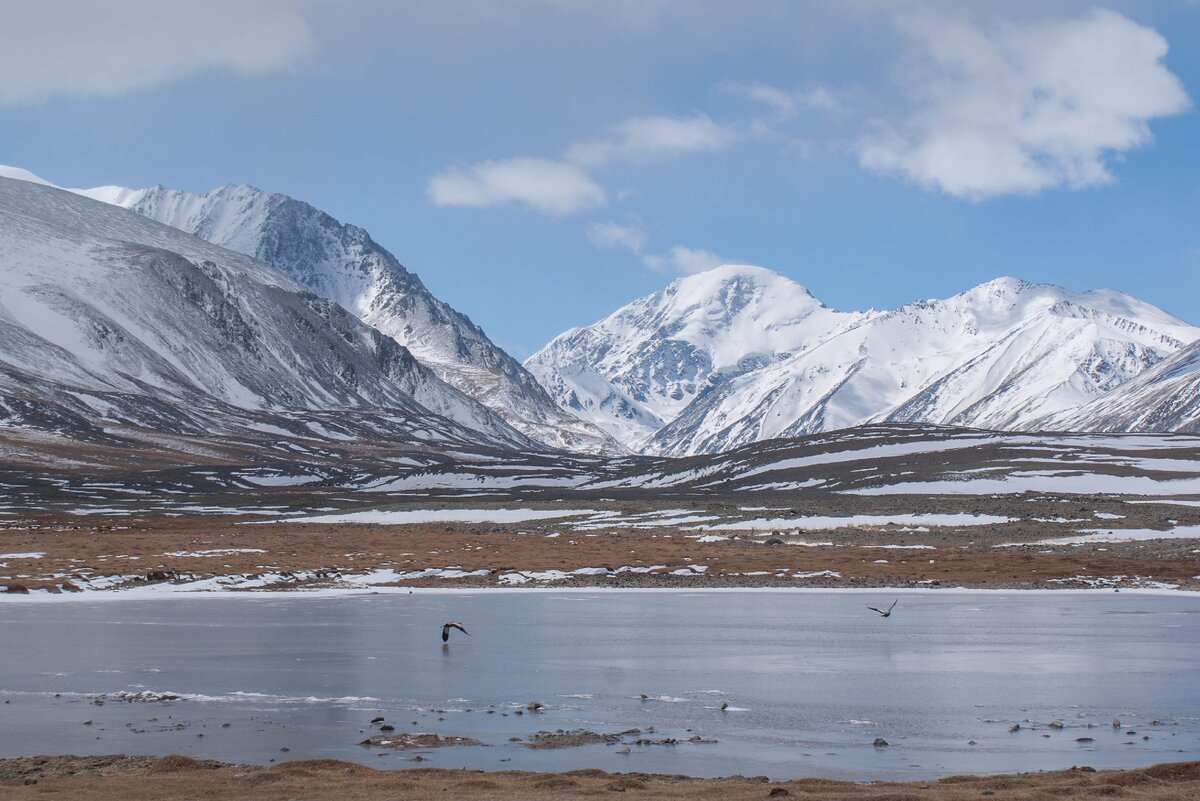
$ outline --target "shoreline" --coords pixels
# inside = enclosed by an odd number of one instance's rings
[[[1200,790],[1200,761],[1162,763],[1138,769],[1098,770],[1084,766],[1048,772],[952,776],[937,780],[860,782],[815,778],[770,781],[765,777],[732,776],[711,778],[645,773],[613,773],[592,769],[553,772],[456,770],[437,768],[408,768],[385,770],[338,760],[296,760],[263,767],[171,756],[155,757],[116,755],[86,757],[65,755],[0,759],[0,786],[13,801],[24,801],[56,793],[99,801],[135,801],[181,797],[258,800],[336,795],[345,801],[370,798],[419,799],[434,797],[486,799],[552,799],[594,797],[598,794],[632,791],[642,799],[722,798],[731,800],[796,797],[830,799],[917,799],[921,801],[963,801],[988,796],[1015,800],[1054,797],[1068,801],[1106,796],[1153,801],[1194,797]]]
[[[193,599],[239,599],[278,600],[292,598],[319,600],[366,597],[378,595],[572,594],[581,593],[655,593],[674,594],[717,593],[724,594],[747,593],[778,594],[901,594],[905,595],[924,594],[964,595],[979,594],[1052,595],[1110,595],[1114,593],[1148,596],[1200,598],[1200,590],[1164,587],[1079,588],[947,587],[910,587],[734,586],[712,586],[678,587],[589,585],[526,587],[401,585],[395,586],[245,590],[187,590],[151,591],[157,584],[141,588],[63,592],[0,593],[0,603],[130,602]]]

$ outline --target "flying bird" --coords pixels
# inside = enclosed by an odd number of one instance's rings
[[[457,629],[467,635],[470,636],[464,627],[458,622],[451,621],[444,624],[442,628],[442,641],[447,642],[449,638],[449,632],[451,628]]]
[[[884,610],[869,606],[867,608],[878,613],[882,617],[886,618],[890,616],[893,610],[897,603],[897,601],[893,601],[893,603],[885,610]]]

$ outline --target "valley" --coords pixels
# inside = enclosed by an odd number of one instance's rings
[[[92,469],[41,470],[35,478],[11,464],[0,476],[6,499],[0,511],[0,580],[12,592],[56,593],[305,590],[385,591],[407,587],[969,587],[1014,589],[1149,588],[1200,589],[1200,439],[1183,435],[1030,435],[890,424],[752,445],[718,456],[597,458],[508,453],[369,448],[306,444],[294,450],[232,448],[201,467],[185,463],[132,473],[128,465],[152,458],[145,446],[125,448],[122,468],[98,474]]]

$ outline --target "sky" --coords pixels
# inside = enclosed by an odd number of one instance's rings
[[[64,187],[165,185],[196,192],[242,182],[295,196],[368,231],[443,299],[468,315],[517,358],[525,358],[568,327],[588,324],[683,275],[726,262],[760,264],[800,282],[826,304],[841,309],[892,308],[912,300],[948,296],[1004,274],[1080,290],[1105,287],[1126,291],[1200,325],[1200,3],[1195,0],[949,2],[886,0],[716,2],[712,0],[255,0],[105,0],[1,0],[0,5],[0,164],[20,166]]]

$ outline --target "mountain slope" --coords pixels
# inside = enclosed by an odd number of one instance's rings
[[[174,431],[211,429],[226,420],[345,409],[371,412],[400,436],[433,434],[462,441],[525,448],[537,447],[487,409],[443,382],[405,349],[334,304],[307,291],[274,268],[119,208],[38,183],[0,177],[0,416],[10,422],[86,425],[95,433],[116,422]]]
[[[512,427],[551,447],[580,451],[617,453],[623,450],[601,431],[564,412],[524,368],[488,339],[485,333],[468,318],[432,295],[422,282],[360,228],[343,224],[308,204],[281,194],[264,192],[253,187],[230,185],[199,195],[160,187],[134,190],[117,187],[78,190],[81,194],[126,208],[274,266],[310,290],[337,303],[405,347],[446,382],[500,414]]]
[[[915,422],[1010,430],[1033,429],[1045,416],[1078,407],[1126,382],[1200,336],[1199,330],[1141,301],[1109,289],[1077,293],[1002,277],[945,300],[922,301],[870,317],[785,362],[746,375],[697,402],[653,437],[648,450],[665,454],[712,452],[761,439],[810,433],[874,422]]]
[[[1187,347],[1095,401],[1071,412],[1054,416],[1042,422],[1042,427],[1051,429],[1105,432],[1200,432],[1200,340]]]
[[[764,268],[731,265],[676,280],[663,290],[633,302],[593,325],[564,332],[524,363],[560,403],[571,412],[602,427],[627,446],[636,449],[648,437],[679,414],[700,395],[743,374],[780,361],[856,324],[865,315],[831,310],[812,297],[804,287]]]

